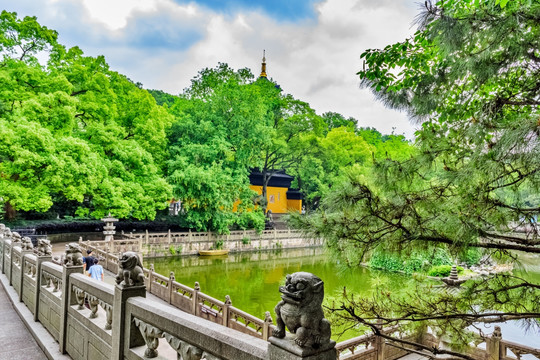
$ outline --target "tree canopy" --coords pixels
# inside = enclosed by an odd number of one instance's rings
[[[481,248],[486,255],[502,260],[519,260],[520,252],[540,254],[540,243],[537,217],[540,210],[540,151],[539,131],[540,79],[540,4],[528,1],[450,1],[426,2],[424,11],[417,18],[419,29],[412,37],[380,49],[368,49],[361,55],[366,65],[358,74],[364,87],[370,88],[385,105],[408,113],[422,127],[416,134],[416,149],[403,158],[389,156],[376,158],[374,166],[367,171],[349,173],[349,179],[326,198],[320,213],[309,220],[310,227],[327,238],[331,247],[350,264],[360,264],[374,251],[381,248],[403,254],[418,249],[450,248],[456,258],[469,248]],[[537,325],[540,318],[540,285],[525,277],[506,274],[466,282],[459,291],[436,290],[430,284],[420,283],[411,291],[363,299],[348,295],[337,313],[350,320],[371,326],[382,320],[382,325],[429,326],[451,337],[456,345],[468,343],[471,339],[468,329],[479,324],[518,319]]]
[[[33,211],[45,211],[53,205],[53,201],[77,203],[79,216],[101,217],[111,211],[115,216],[153,219],[157,209],[165,208],[171,189],[163,177],[166,143],[165,131],[170,125],[171,116],[162,108],[157,106],[152,96],[135,85],[124,76],[110,70],[103,57],[86,57],[78,47],[68,49],[57,43],[57,33],[38,24],[35,17],[17,18],[16,14],[3,11],[0,16],[0,26],[3,35],[0,39],[1,62],[0,67],[0,195],[5,205],[7,218],[13,217],[16,210]],[[46,64],[39,63],[38,56],[46,59]]]
[[[223,63],[200,71],[180,96],[171,95],[159,90],[144,90],[142,85],[111,69],[103,56],[87,57],[79,47],[67,48],[58,42],[56,32],[39,24],[35,17],[18,18],[16,14],[4,11],[0,15],[0,197],[7,219],[12,220],[18,216],[71,217],[101,217],[109,212],[120,218],[154,219],[157,214],[164,219],[168,200],[181,200],[183,212],[176,218],[168,220],[187,227],[225,232],[232,227],[263,227],[263,213],[253,202],[264,205],[250,188],[248,174],[255,169],[263,172],[266,184],[274,173],[284,171],[295,176],[294,184],[303,194],[308,208],[316,208],[327,192],[345,179],[344,174],[351,169],[369,167],[374,159],[389,157],[407,157],[413,146],[401,136],[379,134],[375,129],[357,129],[358,120],[333,112],[318,115],[310,105],[284,92],[274,81],[263,78],[255,79],[249,69],[234,69]]]

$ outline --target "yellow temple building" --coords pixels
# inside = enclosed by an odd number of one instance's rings
[[[281,214],[293,211],[298,211],[299,213],[302,209],[302,195],[300,191],[295,189],[290,189],[291,182],[295,178],[282,172],[280,172],[273,175],[270,179],[267,186],[267,210],[271,210],[275,214]],[[250,188],[255,191],[260,195],[262,194],[263,186],[263,176],[261,172],[252,171],[249,176],[250,182]]]

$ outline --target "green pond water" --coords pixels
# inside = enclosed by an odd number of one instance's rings
[[[148,268],[150,263],[154,263],[155,271],[168,277],[171,270],[175,273],[176,281],[191,287],[198,281],[202,292],[222,301],[229,294],[234,306],[259,318],[264,318],[265,311],[270,311],[274,319],[274,307],[281,300],[278,288],[284,283],[286,274],[302,271],[310,272],[320,277],[325,282],[325,302],[332,301],[332,296],[339,297],[343,291],[343,287],[347,285],[347,291],[365,295],[372,292],[374,281],[384,281],[387,286],[394,288],[402,286],[410,278],[402,275],[369,270],[361,267],[352,269],[341,266],[338,261],[327,256],[322,248],[310,248],[275,251],[267,251],[231,254],[223,257],[204,257],[198,256],[149,259],[143,263]],[[357,331],[348,331],[338,339],[337,333],[340,329],[333,329],[334,338],[341,340],[359,335]]]
[[[281,300],[278,288],[284,283],[286,275],[298,271],[310,272],[320,277],[325,282],[325,303],[331,305],[334,297],[338,302],[345,285],[348,293],[377,296],[376,285],[378,284],[391,291],[402,288],[412,281],[410,276],[368,269],[363,267],[349,268],[342,266],[337,259],[331,257],[321,248],[308,248],[231,254],[221,257],[204,257],[198,256],[145,259],[144,264],[147,269],[152,262],[156,272],[168,277],[172,270],[178,282],[191,287],[198,281],[202,292],[222,301],[229,294],[234,306],[259,318],[264,318],[265,311],[270,311],[274,319],[274,307]],[[539,345],[540,334],[536,331],[524,333],[521,323],[501,324],[503,331],[503,337],[509,340],[532,345]],[[515,272],[533,282],[540,283],[540,257],[535,255],[523,255],[520,267],[515,268]],[[333,339],[340,341],[362,334],[359,330],[350,330],[339,336],[342,331],[338,326],[333,326]],[[487,334],[493,330],[485,328]]]

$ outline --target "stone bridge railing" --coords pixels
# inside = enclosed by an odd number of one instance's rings
[[[197,254],[199,250],[207,250],[214,246],[219,240],[224,248],[233,252],[266,249],[297,248],[322,245],[322,239],[314,239],[303,232],[289,229],[285,230],[275,230],[266,230],[259,233],[253,230],[233,231],[228,234],[221,235],[211,232],[177,232],[151,233],[147,232],[138,234],[124,233],[117,235],[115,241],[90,241],[90,244],[100,249],[109,251],[116,254],[127,251],[138,251],[146,257],[158,257],[174,255],[188,255]]]
[[[33,316],[34,320],[41,323],[58,343],[60,351],[69,355],[74,359],[144,359],[159,355],[161,359],[232,360],[276,360],[303,359],[299,354],[283,357],[284,352],[271,352],[276,345],[265,341],[272,329],[271,319],[261,320],[233,307],[229,300],[219,301],[201,292],[197,286],[190,288],[176,282],[172,276],[168,278],[154,273],[149,269],[144,271],[145,286],[122,287],[99,282],[84,276],[82,266],[70,266],[54,263],[50,255],[39,255],[0,234],[0,266],[2,282],[5,286],[13,286],[19,301],[23,302]],[[373,335],[366,335],[336,344],[336,360],[394,360],[408,353],[397,344]],[[540,359],[540,350],[502,340],[499,335],[487,338],[486,350],[474,349],[474,357],[480,359],[509,360],[520,359],[522,355],[530,354]],[[179,308],[172,307],[146,299],[147,290]],[[428,346],[438,346],[439,342],[431,335],[425,333],[419,341]],[[118,257],[109,254],[108,269],[118,268]],[[388,334],[399,330],[394,328],[385,330]],[[404,339],[410,339],[405,333]]]
[[[224,326],[267,341],[273,328],[271,314],[267,313],[266,319],[260,319],[233,306],[230,299],[218,300],[202,292],[198,283],[192,288],[176,281],[173,273],[168,277],[155,273],[152,264],[149,269],[144,268],[145,282],[147,291],[168,303],[186,312]],[[101,263],[105,269],[115,273],[118,273],[118,256],[90,245],[90,242],[83,242],[79,244],[83,250],[92,250],[95,256],[105,259]]]

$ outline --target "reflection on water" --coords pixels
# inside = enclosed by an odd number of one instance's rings
[[[374,290],[375,284],[384,284],[384,288],[391,290],[404,288],[411,279],[404,275],[370,270],[366,268],[348,268],[340,265],[338,260],[327,255],[322,248],[309,248],[232,254],[222,257],[202,257],[198,256],[182,257],[171,257],[146,260],[145,267],[149,267],[149,263],[154,263],[155,271],[168,277],[173,270],[177,281],[193,288],[195,281],[200,283],[201,291],[215,298],[223,301],[226,295],[230,295],[234,306],[260,318],[264,318],[265,311],[270,311],[274,318],[274,307],[280,300],[279,286],[284,283],[286,274],[301,271],[310,272],[320,277],[325,283],[325,302],[330,305],[334,297],[339,298],[345,285],[348,293],[379,296]],[[501,324],[504,339],[534,346],[540,344],[538,331],[530,331],[525,334],[520,323]],[[540,258],[536,256],[524,256],[521,262],[523,266],[515,272],[533,282],[540,283]],[[358,331],[349,331],[338,340],[358,336]],[[333,338],[337,340],[338,329],[333,329]],[[492,329],[485,329],[486,333],[490,333]]]

